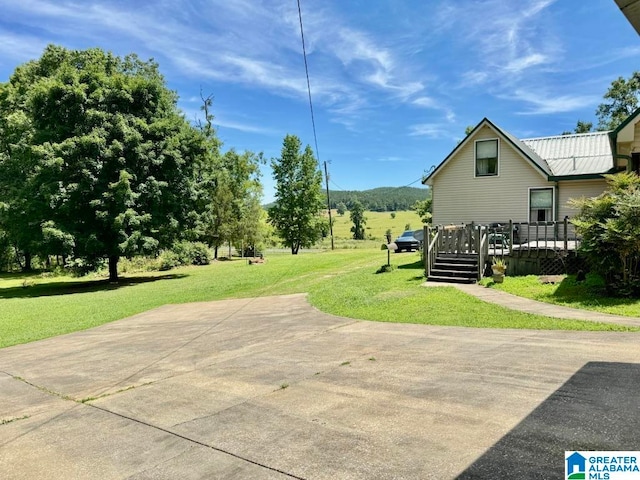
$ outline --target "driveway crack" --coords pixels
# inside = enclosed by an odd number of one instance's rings
[[[232,452],[226,449],[220,448],[170,430],[135,418],[112,411],[103,407],[91,404],[86,404],[87,406],[101,411],[136,423],[156,430],[186,441],[218,452],[235,458],[240,460],[271,471],[279,473],[293,479],[300,480],[307,480],[305,478],[283,470]]]

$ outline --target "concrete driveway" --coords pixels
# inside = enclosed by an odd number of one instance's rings
[[[355,321],[323,314],[310,307],[303,295],[166,306],[91,330],[0,350],[0,479],[290,479],[561,478],[565,450],[636,450],[640,448],[640,338],[639,334],[473,329]]]

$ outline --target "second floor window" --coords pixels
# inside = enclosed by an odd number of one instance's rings
[[[480,140],[475,143],[475,157],[476,175],[477,177],[484,176],[494,176],[498,175],[498,139],[492,139],[490,140]]]

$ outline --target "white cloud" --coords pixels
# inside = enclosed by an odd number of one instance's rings
[[[455,13],[459,20],[450,28],[464,33],[455,41],[458,47],[473,53],[466,60],[456,87],[470,91],[481,86],[484,94],[520,105],[517,113],[524,115],[544,115],[576,111],[598,103],[601,97],[591,94],[584,81],[579,85],[574,82],[568,84],[565,79],[579,69],[586,69],[607,64],[614,58],[632,58],[638,56],[639,48],[634,46],[612,51],[611,55],[586,65],[585,60],[589,55],[567,57],[564,49],[566,41],[559,40],[557,30],[563,26],[557,23],[559,13],[553,9],[558,0],[540,0],[523,3],[506,0],[481,0],[473,2],[462,0],[454,5]]]
[[[462,76],[462,86],[469,87],[479,85],[489,80],[490,75],[488,72],[475,70],[476,71],[471,71],[465,72]]]
[[[551,96],[543,92],[544,93],[530,91],[516,90],[510,99],[525,103],[530,105],[529,109],[517,113],[528,115],[553,114],[573,111],[581,109],[587,105],[591,105],[599,101],[600,97],[596,95],[565,95]]]
[[[423,123],[410,126],[409,136],[424,136],[432,139],[447,138],[451,137],[450,132],[443,125],[435,123]]]
[[[637,58],[640,54],[640,46],[630,45],[620,48],[607,51],[605,55],[596,56],[592,58],[581,57],[570,61],[566,67],[574,71],[590,70],[606,66],[628,58]]]
[[[446,120],[450,123],[454,123],[456,119],[456,115],[451,109],[444,105],[439,101],[431,97],[423,96],[415,98],[410,102],[414,105],[423,108],[441,111],[444,115]]]
[[[516,73],[519,73],[532,67],[546,63],[548,61],[546,56],[539,53],[533,53],[533,54],[519,58],[514,59],[505,66],[505,70]]]
[[[455,40],[476,55],[471,57],[475,61],[461,78],[461,85],[466,87],[493,82],[501,84],[514,81],[515,77],[527,74],[533,69],[552,64],[559,60],[560,49],[555,37],[544,30],[546,19],[544,13],[556,0],[545,0],[530,2],[523,10],[523,3],[507,0],[485,0],[477,2],[464,1],[456,4],[455,9],[450,15],[457,15],[458,21],[450,27],[463,33]]]
[[[445,117],[449,123],[454,123],[456,119],[456,116],[454,112],[450,110],[447,110],[446,113],[446,117]]]
[[[427,108],[438,108],[439,106],[438,102],[434,99],[435,98],[424,96],[422,96],[417,98],[413,99],[411,103],[417,106]]]
[[[154,4],[132,3],[121,0],[95,0],[79,3],[74,0],[60,0],[55,3],[43,0],[25,0],[4,6],[6,16],[23,19],[25,28],[38,29],[53,42],[64,38],[67,47],[76,48],[103,44],[105,36],[109,38],[115,53],[120,54],[136,51],[144,58],[152,56],[161,62],[162,70],[169,73],[176,71],[195,80],[205,78],[220,82],[265,90],[275,95],[306,101],[307,87],[301,49],[300,28],[295,2],[290,5],[271,0],[259,1],[243,0],[175,1],[159,0]],[[376,105],[413,102],[416,95],[426,99],[424,66],[414,63],[415,46],[406,40],[391,44],[387,38],[377,36],[336,13],[326,4],[318,2],[302,9],[313,102],[324,107],[334,114],[352,118],[336,118],[335,121],[348,123],[362,114],[375,100]],[[34,55],[41,52],[44,42],[40,42]]]
[[[13,64],[14,60],[21,61],[38,58],[42,53],[48,42],[45,40],[29,35],[16,34],[12,35],[5,32],[0,34],[0,60],[3,64],[7,59],[11,59]]]
[[[395,156],[389,156],[387,157],[383,157],[378,159],[377,161],[386,163],[389,162],[394,163],[399,162],[406,161],[406,158]]]
[[[233,121],[225,119],[221,119],[215,118],[213,123],[216,127],[220,127],[225,128],[236,130],[248,133],[252,133],[268,135],[275,135],[281,133],[277,130],[240,122]]]

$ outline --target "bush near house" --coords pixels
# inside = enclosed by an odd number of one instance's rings
[[[580,248],[581,253],[586,257],[593,271],[601,275],[605,280],[608,292],[619,296],[640,297],[640,177],[634,173],[621,173],[605,176],[610,187],[598,197],[572,200],[572,204],[580,209],[579,214],[572,220],[578,232],[583,238]]]

